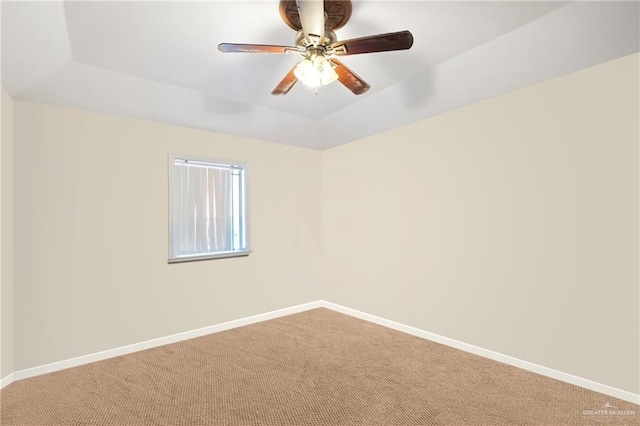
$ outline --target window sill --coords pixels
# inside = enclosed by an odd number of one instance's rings
[[[173,258],[169,258],[168,261],[169,264],[176,263],[191,262],[195,261],[208,260],[228,258],[239,257],[247,257],[253,250],[244,250],[242,251],[221,252],[199,255],[184,256]]]

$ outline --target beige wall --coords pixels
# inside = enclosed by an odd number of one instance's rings
[[[632,55],[324,152],[323,165],[324,243],[328,249],[325,266],[329,275],[323,287],[325,299],[435,333],[635,393],[640,391],[639,377],[638,182],[639,166],[638,55]]]
[[[320,196],[321,152],[136,120],[18,101],[14,103],[15,176],[15,371],[311,301],[318,299],[321,219]],[[169,153],[245,162],[249,172],[252,254],[248,257],[167,265],[167,180],[167,157]]]
[[[12,104],[3,91],[2,175],[2,376],[15,371],[322,298],[638,394],[640,331],[638,277],[638,170],[638,55],[633,55],[476,104],[453,112],[320,153],[314,151],[165,125],[25,102],[15,101],[13,123],[5,107]],[[253,255],[241,258],[167,265],[167,155],[171,153],[243,161],[249,168]],[[11,193],[14,197],[15,277],[6,280],[7,256]],[[5,298],[15,281],[14,304]],[[5,135],[13,124],[13,137]]]
[[[1,119],[0,144],[0,258],[0,379],[7,377],[13,372],[13,288],[13,204],[12,200],[13,188],[12,184],[13,128],[13,101],[4,88],[0,86],[1,91],[0,112]]]

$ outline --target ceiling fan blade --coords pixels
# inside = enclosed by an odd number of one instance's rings
[[[271,93],[273,95],[286,95],[296,83],[298,80],[294,73],[295,65],[286,75],[282,80]]]
[[[328,60],[335,65],[334,69],[338,76],[339,81],[356,95],[362,94],[369,90],[370,86],[356,74],[342,63],[333,57],[332,59]]]
[[[325,28],[324,3],[323,0],[296,0],[297,6],[303,33],[306,40],[312,45],[316,46],[322,42],[324,38]]]
[[[347,40],[339,41],[329,47],[336,50],[335,54],[340,55],[352,55],[357,54],[379,52],[401,50],[409,49],[413,43],[413,36],[409,31],[405,30],[400,32],[388,33]]]
[[[251,44],[223,43],[218,44],[218,50],[223,52],[260,53],[270,53],[275,54],[294,53],[299,51],[298,47],[273,45]]]

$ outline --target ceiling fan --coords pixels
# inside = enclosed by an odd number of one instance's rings
[[[300,55],[304,58],[293,67],[271,93],[275,95],[286,95],[299,79],[307,87],[316,90],[337,80],[356,95],[364,94],[370,87],[366,82],[336,58],[342,56],[409,49],[413,43],[413,36],[408,30],[339,41],[334,31],[342,27],[350,18],[352,9],[351,0],[281,0],[279,5],[280,15],[287,25],[297,31],[295,46],[224,43],[218,44],[218,51],[225,52],[262,53],[283,54],[291,53]]]

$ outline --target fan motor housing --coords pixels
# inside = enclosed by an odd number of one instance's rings
[[[337,41],[337,37],[335,33],[331,30],[325,28],[325,37],[323,41],[320,45],[327,47]],[[306,39],[302,30],[299,30],[296,35],[295,45],[305,48],[309,47],[309,43]]]

